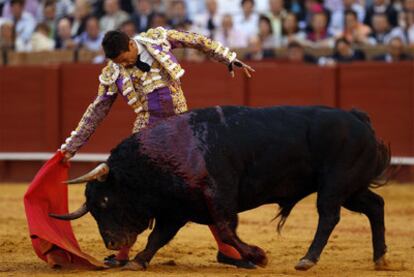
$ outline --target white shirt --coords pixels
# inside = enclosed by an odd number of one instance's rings
[[[201,34],[205,36],[209,36],[211,35],[208,29],[207,30],[208,23],[209,17],[210,19],[210,14],[208,13],[201,13],[203,14],[198,14],[194,16],[192,25],[193,31]],[[216,29],[220,28],[221,26],[221,17],[217,12],[213,17],[213,25],[214,23]]]
[[[154,60],[154,59],[151,55],[147,50],[145,46],[144,46],[136,40],[136,37],[134,37],[134,40],[138,48],[138,55],[140,55],[140,60],[145,63],[151,66],[153,64]]]
[[[217,0],[218,8],[218,12],[223,15],[226,14],[235,15],[239,13],[241,13],[241,0]]]
[[[229,33],[226,37],[224,33],[221,29],[216,32],[214,36],[214,40],[221,42],[224,46],[231,48],[246,48],[248,45],[248,36],[243,32],[234,28],[229,32]]]
[[[258,27],[259,17],[257,13],[253,13],[247,18],[246,19],[243,13],[242,13],[235,16],[234,17],[234,26],[242,30],[250,37],[258,34]]]

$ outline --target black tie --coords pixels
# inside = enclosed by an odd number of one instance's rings
[[[137,68],[138,68],[142,71],[145,72],[149,72],[151,67],[146,63],[141,61],[140,59],[140,55],[138,55],[137,59],[136,64],[135,64]]]

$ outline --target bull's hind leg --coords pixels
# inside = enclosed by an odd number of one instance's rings
[[[367,189],[357,194],[352,196],[346,200],[343,206],[348,209],[352,211],[361,213],[365,214],[368,218],[370,222],[372,235],[373,251],[373,259],[375,263],[375,268],[379,270],[383,269],[387,269],[387,262],[385,258],[386,249],[385,238],[384,213],[384,201],[382,197]]]
[[[320,255],[328,240],[331,233],[336,225],[339,221],[340,217],[340,209],[341,205],[340,200],[336,193],[329,193],[326,189],[318,193],[317,206],[319,217],[318,225],[317,230],[312,243],[306,255],[299,261],[295,267],[295,269],[300,270],[307,270],[315,265],[319,259]]]

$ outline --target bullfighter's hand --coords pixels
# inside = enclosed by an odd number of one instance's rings
[[[248,65],[237,59],[236,59],[228,65],[228,69],[232,77],[236,76],[235,75],[234,70],[234,66],[238,67],[243,69],[248,78],[251,78],[251,73],[255,72],[255,70],[251,67]]]
[[[64,156],[62,160],[62,163],[67,163],[73,156],[72,154],[66,151],[62,150],[60,151],[62,152]]]

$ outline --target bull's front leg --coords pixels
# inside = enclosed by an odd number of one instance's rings
[[[146,269],[148,266],[151,260],[158,250],[168,243],[176,234],[181,227],[185,225],[185,221],[175,221],[171,219],[166,220],[164,219],[157,219],[156,224],[154,229],[149,236],[145,249],[137,254],[134,259],[129,262],[123,269],[135,270]]]
[[[256,246],[246,244],[237,236],[236,229],[238,224],[237,205],[236,197],[231,194],[236,192],[234,191],[227,191],[226,193],[220,192],[213,188],[206,186],[203,191],[206,203],[211,217],[214,224],[213,232],[219,237],[221,241],[234,247],[240,254],[242,258],[255,264],[261,266],[265,266],[268,261],[265,252],[260,248]]]

